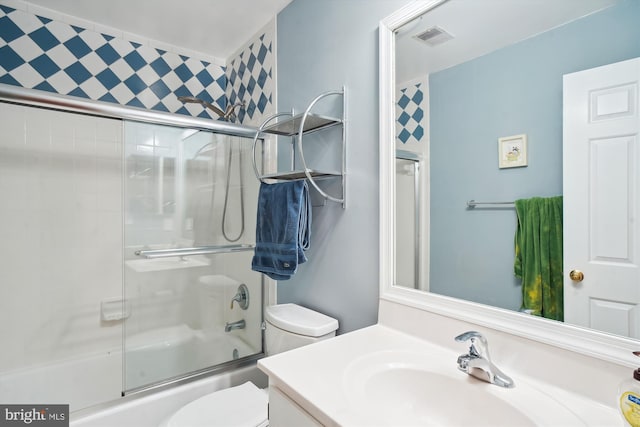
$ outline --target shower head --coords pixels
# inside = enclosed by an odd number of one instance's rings
[[[206,101],[196,97],[192,96],[178,96],[178,100],[184,103],[198,103],[205,107],[210,109],[223,119],[227,119],[224,112],[220,109],[212,104]]]
[[[178,100],[184,103],[199,103],[204,102],[201,100],[193,96],[177,96]]]
[[[213,111],[221,118],[228,121],[235,117],[235,107],[244,107],[245,103],[243,102],[232,105],[227,105],[226,111],[222,111],[221,109],[206,101],[196,97],[192,96],[178,96],[177,99],[184,103],[198,103],[205,107],[210,109]]]

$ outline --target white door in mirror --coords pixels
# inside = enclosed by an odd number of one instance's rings
[[[564,237],[564,322],[640,339],[640,272],[638,265],[640,254],[640,230],[637,217],[640,213],[640,160],[638,83],[640,79],[640,58],[564,75],[563,147]],[[578,275],[568,273],[577,269],[583,273],[582,280],[577,280]]]

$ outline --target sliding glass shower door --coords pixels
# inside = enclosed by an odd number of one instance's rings
[[[421,203],[421,189],[420,170],[421,162],[419,158],[411,153],[405,152],[396,155],[396,223],[395,228],[396,240],[395,245],[396,261],[395,285],[417,289],[420,289],[421,279],[421,265],[422,261],[421,252],[420,233],[421,215],[420,211]]]
[[[249,155],[253,139],[251,129],[232,126],[210,127],[252,136],[248,139],[177,127],[126,122],[125,117],[154,120],[165,119],[180,126],[191,119],[124,108],[53,95],[42,92],[0,87],[0,223],[0,253],[4,261],[0,270],[0,401],[4,404],[69,404],[71,413],[119,399],[122,394],[198,373],[237,367],[235,360],[251,360],[262,352],[262,277],[250,269],[255,232],[256,205],[259,182],[253,173]],[[209,127],[209,122],[194,120],[200,126]]]
[[[122,288],[122,134],[121,121],[0,102],[0,255],[2,259],[0,273],[0,403],[5,404],[26,404],[30,403],[69,404],[71,412],[118,398],[122,391],[121,370],[122,320],[108,315],[101,307],[119,305]]]
[[[250,269],[252,247],[255,237],[255,219],[258,182],[253,174],[250,161],[251,140],[203,131],[129,122],[124,123],[125,166],[124,181],[124,258],[124,310],[126,316],[124,346],[124,389],[130,391],[183,376],[261,352],[262,287],[261,276]]]

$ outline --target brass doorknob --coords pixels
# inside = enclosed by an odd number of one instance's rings
[[[584,273],[579,270],[571,270],[569,274],[570,279],[573,281],[577,282],[581,282],[584,278]]]

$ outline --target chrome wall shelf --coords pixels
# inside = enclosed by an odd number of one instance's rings
[[[300,126],[303,122],[303,113],[266,127],[262,131],[266,133],[275,134],[283,136],[294,136],[298,134],[300,130]],[[306,134],[341,124],[343,120],[312,114],[308,114],[304,121],[302,132]]]
[[[288,181],[305,179],[326,199],[342,204],[343,208],[346,208],[346,128],[345,124],[346,106],[346,92],[344,86],[342,90],[325,92],[316,97],[309,105],[303,114],[293,115],[289,113],[278,113],[266,119],[259,128],[254,137],[253,144],[253,154],[252,158],[254,171],[258,179],[263,183],[267,184],[280,181]],[[292,137],[292,144],[297,143],[297,153],[302,164],[302,169],[286,171],[269,174],[261,174],[258,170],[256,162],[256,152],[257,142],[263,133],[281,136]],[[342,125],[342,139],[340,145],[342,162],[340,171],[321,171],[309,168],[304,156],[303,145],[303,136],[310,133],[330,128]],[[316,103],[329,96],[342,96],[342,118],[335,118],[311,113]],[[341,179],[342,189],[341,197],[335,197],[328,194],[317,185],[316,180],[328,178]],[[294,162],[296,153],[292,150],[292,165]],[[276,123],[272,123],[275,119],[288,116],[286,119],[280,119]]]

